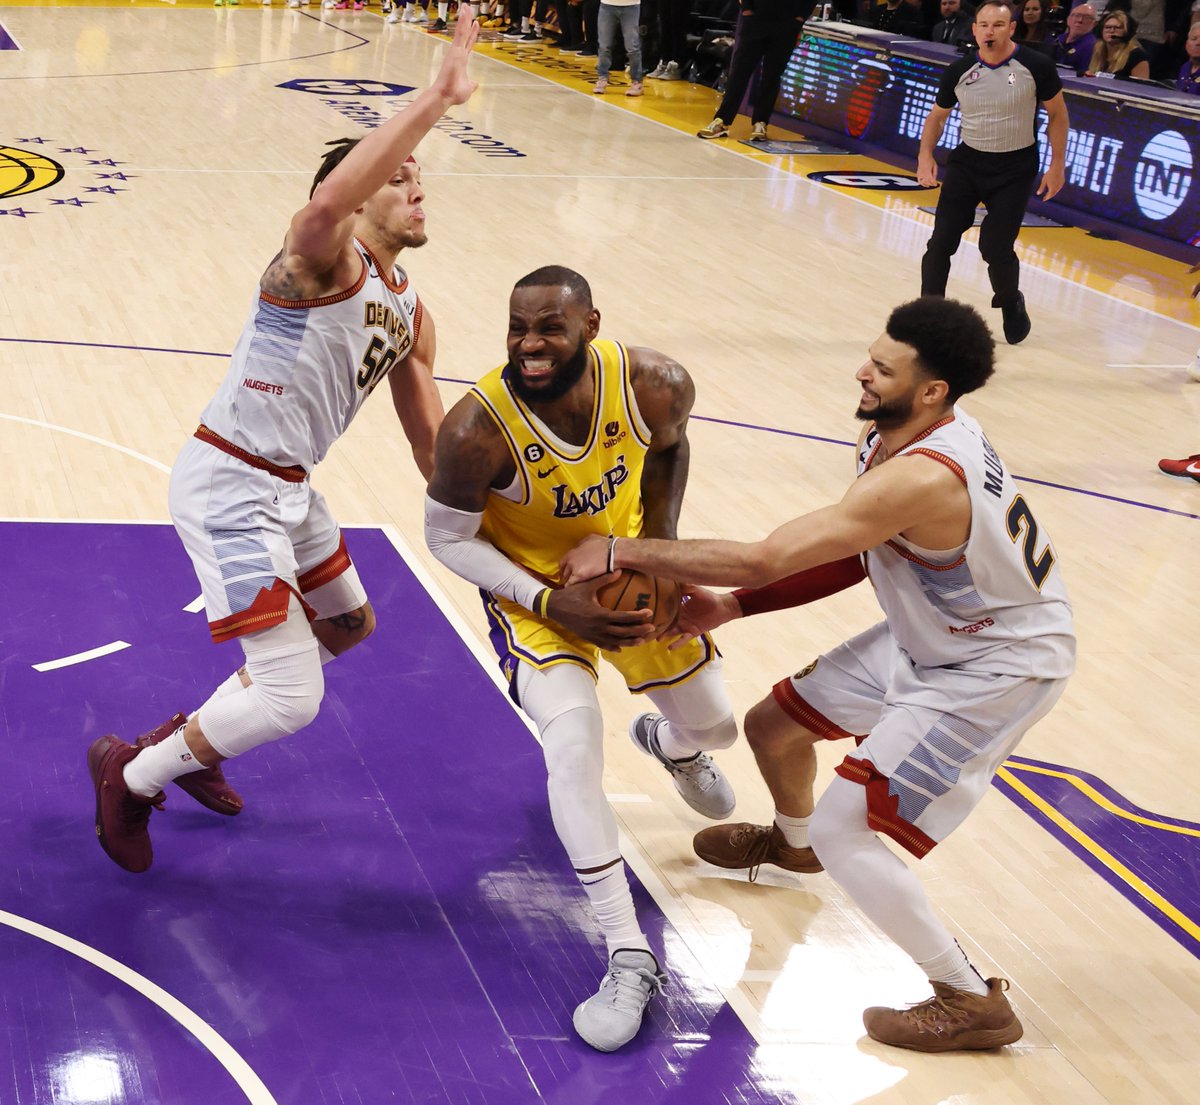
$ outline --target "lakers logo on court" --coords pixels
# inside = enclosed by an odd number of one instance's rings
[[[45,213],[49,209],[81,209],[122,193],[136,176],[121,170],[126,163],[106,156],[93,147],[61,145],[61,140],[40,136],[11,137],[0,135],[0,215],[21,218]],[[35,201],[31,206],[28,198],[54,188],[56,193],[45,204]],[[55,189],[64,180],[65,185]]]
[[[62,180],[65,170],[61,164],[41,152],[0,145],[0,201],[34,193],[50,187]]]

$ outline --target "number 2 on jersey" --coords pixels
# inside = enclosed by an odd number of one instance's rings
[[[1040,555],[1034,555],[1038,542],[1038,526],[1023,496],[1017,495],[1009,509],[1006,517],[1008,533],[1015,544],[1020,538],[1024,529],[1023,556],[1026,568],[1035,587],[1040,591],[1055,561],[1054,555],[1048,541]]]

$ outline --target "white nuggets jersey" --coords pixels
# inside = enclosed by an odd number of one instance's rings
[[[422,317],[421,303],[401,269],[384,275],[369,249],[354,241],[364,267],[354,286],[336,295],[312,300],[288,301],[260,292],[232,355],[229,372],[201,416],[201,423],[231,443],[280,466],[299,465],[310,473],[352,421],[368,395],[396,363],[408,355],[417,339]]]
[[[969,539],[951,561],[896,538],[863,554],[866,568],[896,642],[921,667],[960,666],[971,670],[1038,678],[1062,678],[1073,672],[1075,649],[1071,607],[1053,547],[1006,468],[974,419],[956,407],[952,415],[935,424],[895,455],[924,455],[945,464],[967,486],[972,512]],[[859,475],[870,468],[880,445],[879,432],[871,428],[857,457]]]

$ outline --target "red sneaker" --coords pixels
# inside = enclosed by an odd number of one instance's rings
[[[1167,475],[1185,478],[1189,477],[1200,482],[1200,454],[1194,454],[1188,457],[1178,460],[1164,459],[1159,461],[1158,468]]]
[[[96,811],[95,828],[101,846],[111,859],[126,870],[137,873],[145,871],[152,865],[153,852],[148,830],[148,822],[152,808],[161,808],[165,799],[161,792],[153,798],[146,798],[131,792],[125,784],[123,773],[124,766],[137,755],[139,750],[113,735],[106,735],[96,740],[89,749],[87,760],[96,793]]]
[[[177,777],[173,782],[206,808],[223,815],[232,816],[240,813],[244,805],[243,798],[227,783],[219,764],[199,771]],[[136,745],[138,749],[157,744],[172,734],[187,722],[187,716],[178,712],[160,726],[137,738]]]

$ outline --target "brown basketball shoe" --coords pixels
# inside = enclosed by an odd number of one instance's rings
[[[131,872],[140,873],[151,867],[153,852],[147,827],[152,808],[161,808],[165,799],[161,792],[153,798],[146,798],[131,792],[124,781],[123,770],[125,765],[137,755],[139,750],[113,735],[106,735],[95,741],[89,749],[87,760],[96,793],[96,832],[103,849],[118,865]]]
[[[692,840],[695,854],[709,863],[728,869],[749,869],[749,881],[755,881],[760,865],[769,863],[788,871],[807,874],[821,872],[824,868],[811,848],[794,848],[789,846],[777,825],[761,826],[748,823],[730,823],[708,828],[697,833]]]
[[[232,816],[240,813],[244,805],[243,798],[227,783],[219,764],[205,769],[177,777],[174,783],[205,807],[217,813]],[[187,716],[178,712],[160,726],[137,738],[136,747],[140,749],[159,743],[187,723]]]
[[[1008,981],[1000,978],[987,979],[988,995],[982,996],[938,982],[931,982],[936,995],[926,1001],[905,1009],[871,1007],[864,1012],[863,1020],[868,1034],[872,1039],[893,1046],[924,1052],[938,1052],[991,1049],[1016,1042],[1023,1035],[1023,1028],[1004,993],[1009,987]]]

